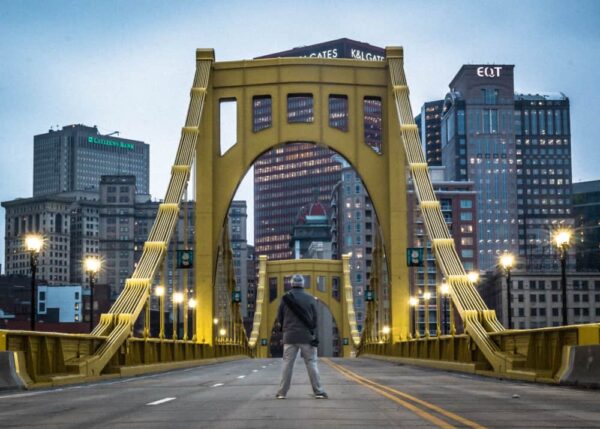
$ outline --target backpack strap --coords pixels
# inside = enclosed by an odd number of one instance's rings
[[[306,313],[306,312],[296,301],[292,295],[288,292],[288,293],[284,294],[282,298],[284,302],[288,307],[300,320],[309,330],[312,336],[315,328],[314,324],[310,317]]]

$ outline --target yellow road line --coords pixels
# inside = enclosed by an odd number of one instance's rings
[[[324,358],[322,360],[348,378],[355,382],[364,386],[389,399],[397,403],[426,420],[443,429],[456,429],[456,427],[425,411],[408,402],[394,396],[375,386],[373,386],[359,379],[351,373],[347,372],[342,368],[332,362],[328,359]]]
[[[393,388],[375,382],[357,374],[340,365],[334,363],[328,359],[322,359],[328,364],[350,378],[352,378],[356,381],[360,381],[363,384],[367,384],[369,385],[390,393],[404,398],[419,404],[445,416],[457,422],[472,428],[475,429],[485,429],[485,427],[479,424],[440,407]]]

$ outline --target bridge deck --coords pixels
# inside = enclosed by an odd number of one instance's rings
[[[427,427],[536,427],[600,427],[600,392],[554,386],[538,385],[471,376],[365,359],[343,359],[321,360],[320,367],[323,384],[330,396],[329,400],[313,400],[304,364],[298,359],[291,389],[286,400],[275,399],[281,364],[280,359],[249,359],[142,377],[52,390],[0,394],[0,422],[2,427],[58,427],[65,428],[94,427],[129,428],[170,427],[253,428],[362,427],[400,427],[404,428]]]

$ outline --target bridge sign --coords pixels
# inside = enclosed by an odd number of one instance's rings
[[[423,266],[423,248],[407,248],[407,266],[412,267],[417,266],[415,267],[419,267]]]
[[[193,268],[193,250],[177,250],[177,268],[180,269],[189,269]]]
[[[267,346],[268,344],[268,340],[266,338],[262,338],[261,341],[261,346]]]

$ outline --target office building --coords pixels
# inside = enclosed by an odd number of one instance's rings
[[[331,259],[331,251],[324,251],[324,247],[331,249],[331,230],[327,210],[317,199],[311,203],[301,208],[296,217],[296,221],[293,228],[289,245],[293,249],[294,259],[306,259],[313,258],[317,252],[321,252],[324,257],[320,259]]]
[[[289,246],[290,234],[294,225],[296,215],[301,207],[312,202],[316,191],[320,202],[328,205],[333,188],[340,178],[340,164],[331,158],[335,154],[324,146],[317,146],[311,143],[295,143],[286,145],[282,141],[282,146],[268,152],[257,160],[254,167],[255,224],[254,229],[256,251],[257,255],[266,255],[271,259],[292,259],[292,250]],[[383,60],[385,56],[384,49],[348,39],[340,39],[314,45],[295,48],[288,51],[267,55],[259,58],[294,57],[337,58],[352,58],[362,60]],[[381,136],[380,123],[377,118],[381,113],[381,100],[365,100],[366,117],[365,122],[365,140],[375,151],[379,151],[381,146]],[[295,122],[313,122],[312,99],[301,94],[291,94],[288,98],[288,120]],[[271,118],[270,99],[255,98],[254,103],[254,130],[257,132],[270,124]],[[336,114],[347,110],[348,99],[342,97],[330,99],[332,116],[330,119],[341,129],[348,129],[348,117]]]
[[[83,192],[66,193],[7,201],[1,204],[5,209],[5,257],[6,273],[10,275],[30,275],[29,255],[25,249],[24,240],[26,235],[32,233],[41,234],[44,238],[44,246],[38,257],[38,278],[46,280],[49,284],[86,283],[87,279],[82,269],[83,259],[88,256],[95,256],[99,254],[98,209],[98,194]]]
[[[33,197],[76,191],[98,191],[101,175],[119,175],[123,174],[136,176],[137,182],[136,194],[149,194],[149,145],[143,142],[99,133],[98,128],[79,124],[66,126],[59,130],[50,130],[46,133],[34,136],[34,164]]]
[[[98,285],[109,285],[111,298],[115,299],[124,286],[126,279],[130,277],[143,251],[144,244],[156,217],[160,201],[153,201],[146,195],[136,194],[137,185],[135,175],[120,176],[102,176],[97,192],[70,192],[3,202],[2,206],[6,209],[5,227],[6,273],[12,275],[30,275],[30,260],[24,246],[24,237],[31,232],[41,234],[44,239],[44,246],[38,257],[38,279],[52,285],[58,285],[71,283],[87,286],[90,281],[82,266],[86,257],[100,257],[103,263],[97,281]],[[166,265],[168,293],[193,286],[193,269],[176,269],[176,250],[190,249],[194,242],[194,202],[183,202],[178,224],[166,258]]]
[[[245,322],[247,322],[249,305],[248,300],[248,278],[249,274],[248,265],[249,256],[248,254],[247,231],[247,206],[246,201],[234,200],[231,204],[229,209],[228,216],[229,238],[233,255],[234,273],[236,281],[236,289],[241,292],[241,297],[240,308],[242,316]],[[255,277],[254,272],[251,277]]]
[[[82,285],[41,285],[37,287],[37,298],[36,302],[37,308],[37,317],[38,323],[44,322],[59,323],[71,323],[83,321],[82,289]]]
[[[558,267],[558,253],[552,242],[553,232],[562,227],[571,227],[573,223],[571,192],[571,152],[569,100],[564,94],[515,94],[514,126],[515,130],[517,181],[517,196],[519,247],[518,261],[526,271],[547,271]]]
[[[530,94],[514,93],[514,65],[463,65],[450,84],[450,91],[445,99],[442,118],[442,164],[447,167],[447,179],[473,181],[480,196],[478,200],[479,230],[479,267],[484,270],[493,270],[500,254],[507,251],[518,255],[516,267],[529,271],[536,270],[542,272],[557,266],[557,253],[551,242],[553,232],[559,228],[574,225],[571,210],[571,152],[569,99],[563,94]]]
[[[254,250],[254,246],[250,245],[247,245],[247,260],[246,267],[247,275],[246,273],[247,283],[247,316],[244,320],[244,324],[248,338],[252,331],[254,315],[256,307],[256,297],[257,281],[258,261]]]
[[[442,122],[442,158],[446,171],[446,179],[453,181],[472,181],[479,196],[477,200],[479,268],[487,271],[494,267],[500,254],[507,251],[517,254],[518,249],[517,208],[517,183],[515,159],[515,138],[513,125],[514,107],[514,92],[513,65],[488,66],[482,65],[463,65],[450,84],[450,91],[445,98]]]
[[[145,243],[156,217],[161,201],[153,201],[146,195],[136,195],[136,177],[131,175],[121,175],[117,176],[102,176],[100,184],[99,219],[100,247],[99,252],[103,261],[103,268],[100,273],[99,282],[110,285],[112,299],[116,297],[124,287],[126,279],[132,275],[136,263],[141,257]],[[167,289],[169,295],[175,291],[191,293],[189,289],[193,286],[193,269],[177,268],[177,250],[190,250],[194,242],[194,227],[195,205],[193,201],[182,201],[179,219],[170,244],[165,262]]]
[[[511,293],[512,327],[519,329],[541,328],[549,326],[560,326],[562,322],[562,295],[560,277],[560,272],[536,272],[514,271],[511,275]],[[567,272],[567,313],[568,325],[600,322],[600,273]],[[507,288],[505,276],[498,272],[490,272],[487,277],[480,282],[480,292],[485,302],[491,309],[495,309],[498,317],[504,326],[508,326]]]
[[[442,166],[442,158],[441,127],[444,99],[424,103],[421,109],[421,113],[414,119],[417,125],[426,159],[429,166]]]
[[[572,189],[573,214],[575,225],[573,241],[576,259],[576,267],[577,271],[597,272],[600,271],[600,180],[574,183],[573,182]]]
[[[477,203],[477,194],[474,189],[474,183],[469,181],[448,181],[444,179],[444,167],[430,167],[429,170],[434,190],[447,226],[454,240],[456,250],[467,272],[478,272],[477,231],[478,226],[476,209]],[[431,335],[435,335],[437,328],[436,321],[436,303],[438,288],[442,284],[443,278],[437,268],[435,256],[428,238],[424,223],[412,185],[410,185],[408,194],[409,198],[408,205],[411,216],[408,230],[410,247],[423,249],[423,267],[410,267],[410,284],[411,296],[419,298],[419,303],[416,314],[418,318],[416,325],[421,335],[425,335],[425,304],[422,298],[424,292],[429,292],[432,298],[428,301],[429,311],[429,331]],[[439,322],[448,321],[450,317],[442,318]],[[445,326],[444,332],[449,332],[449,327]]]
[[[373,255],[378,227],[376,215],[367,191],[358,174],[342,157],[336,156],[336,159],[342,167],[340,180],[332,192],[330,221],[332,236],[332,259],[339,259],[345,254],[350,254],[350,278],[353,289],[353,299],[358,330],[362,331],[366,316],[364,296],[370,279],[373,260]],[[386,282],[384,278],[384,288],[386,288]]]

